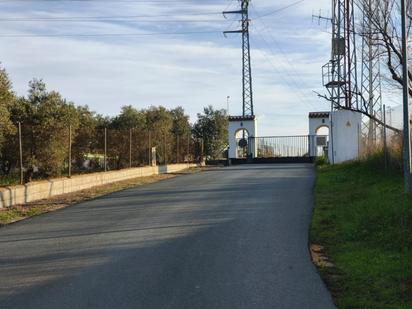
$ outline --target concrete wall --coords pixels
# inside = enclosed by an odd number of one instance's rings
[[[87,189],[94,187],[130,179],[147,176],[177,172],[192,167],[199,166],[196,164],[173,164],[173,165],[150,167],[146,167],[127,169],[116,171],[105,172],[82,175],[74,176],[71,178],[59,178],[29,183],[25,185],[5,187],[0,189],[0,209],[3,208],[49,198],[55,196]]]
[[[357,159],[359,156],[359,137],[360,127],[362,123],[362,117],[360,113],[344,110],[334,111],[331,115],[332,129],[332,134],[331,144],[329,146],[329,158],[333,164],[334,164]]]

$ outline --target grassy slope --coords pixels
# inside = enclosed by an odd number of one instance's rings
[[[412,308],[412,196],[403,194],[403,183],[401,175],[394,171],[385,173],[377,162],[370,161],[331,166],[319,167],[316,189],[316,205],[311,230],[311,242],[325,246],[325,252],[335,267],[318,269],[334,296],[339,308]]]

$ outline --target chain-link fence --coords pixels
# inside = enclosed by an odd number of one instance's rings
[[[85,128],[73,128],[69,126],[57,131],[47,131],[40,125],[31,125],[19,124],[15,134],[8,136],[0,161],[0,185],[9,185],[29,182],[34,180],[88,173],[146,166],[150,165],[154,162],[159,165],[181,163],[187,163],[200,162],[202,158],[202,141],[193,138],[191,134],[173,134],[169,132],[164,133],[136,130],[137,129],[121,130],[102,128],[97,129]]]

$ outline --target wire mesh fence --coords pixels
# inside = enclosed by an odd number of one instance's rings
[[[309,156],[310,145],[311,141],[311,137],[306,135],[304,136],[278,136],[257,138],[253,139],[253,144],[257,149],[257,157],[261,158],[274,157],[300,157]]]
[[[237,158],[246,158],[250,154],[257,158],[287,158],[310,157],[316,157],[325,156],[329,140],[329,136],[325,135],[298,135],[294,136],[279,136],[257,137],[250,137],[247,139],[237,138],[236,143],[237,147],[236,152]]]
[[[104,128],[73,128],[69,126],[57,131],[47,131],[40,125],[27,125],[21,124],[16,132],[7,138],[5,149],[1,155],[0,166],[0,185],[9,185],[29,182],[33,180],[89,173],[124,169],[151,165],[155,162],[159,165],[167,164],[201,162],[202,157],[201,140],[193,138],[191,134],[173,134],[169,132],[161,133],[131,129],[123,130]]]

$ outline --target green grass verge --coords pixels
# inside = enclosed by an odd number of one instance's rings
[[[332,293],[339,308],[412,308],[412,196],[403,193],[403,180],[399,172],[394,170],[385,172],[378,160],[365,161],[332,166],[317,166],[318,174],[316,186],[316,205],[310,233],[311,243],[322,245],[327,256],[334,266],[330,267],[318,267],[320,273]]]

